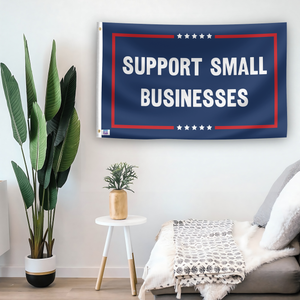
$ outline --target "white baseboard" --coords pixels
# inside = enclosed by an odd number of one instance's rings
[[[58,267],[56,270],[56,277],[69,278],[97,278],[99,270],[100,269],[95,267],[87,268],[78,268]],[[104,278],[129,278],[129,269],[125,267],[106,267],[104,274]],[[0,277],[24,277],[25,275],[24,267],[14,267],[0,266]],[[143,267],[137,267],[136,270],[138,279],[141,278],[143,273]]]

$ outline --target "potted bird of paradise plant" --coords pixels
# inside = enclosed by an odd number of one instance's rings
[[[65,183],[68,177],[70,169],[78,150],[80,135],[80,122],[75,107],[76,79],[76,69],[72,66],[60,82],[56,62],[56,44],[53,40],[46,90],[44,114],[37,102],[37,95],[34,82],[27,41],[24,35],[26,89],[27,103],[27,121],[23,110],[18,83],[8,68],[4,63],[0,63],[2,84],[11,120],[11,124],[14,138],[20,146],[24,164],[22,168],[12,160],[12,165],[23,200],[29,233],[30,255],[25,257],[25,265],[26,277],[29,283],[38,287],[45,287],[52,283],[55,278],[55,256],[53,252],[54,239],[53,234],[58,191]],[[27,162],[23,147],[29,134],[29,148],[31,168]],[[46,269],[42,269],[44,264]]]

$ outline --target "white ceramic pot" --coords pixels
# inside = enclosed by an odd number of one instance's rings
[[[54,255],[51,257],[47,258],[45,254],[44,253],[44,258],[38,259],[33,259],[28,256],[25,257],[25,268],[26,278],[28,282],[32,285],[36,287],[46,287],[50,285],[54,280],[55,279],[56,267],[56,256]]]

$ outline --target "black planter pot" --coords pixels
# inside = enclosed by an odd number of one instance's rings
[[[44,256],[44,258],[40,259],[33,259],[28,256],[25,257],[25,268],[26,278],[28,282],[29,283],[35,287],[46,287],[50,285],[54,281],[56,272],[56,257],[54,254],[53,256],[48,258]]]

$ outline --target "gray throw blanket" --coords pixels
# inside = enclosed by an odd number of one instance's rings
[[[176,251],[174,263],[174,273],[178,287],[194,286],[205,283],[237,284],[244,280],[245,274],[245,265],[243,257],[232,236],[233,220],[227,220],[213,221],[189,219],[187,220],[173,220],[174,238],[174,242]]]

